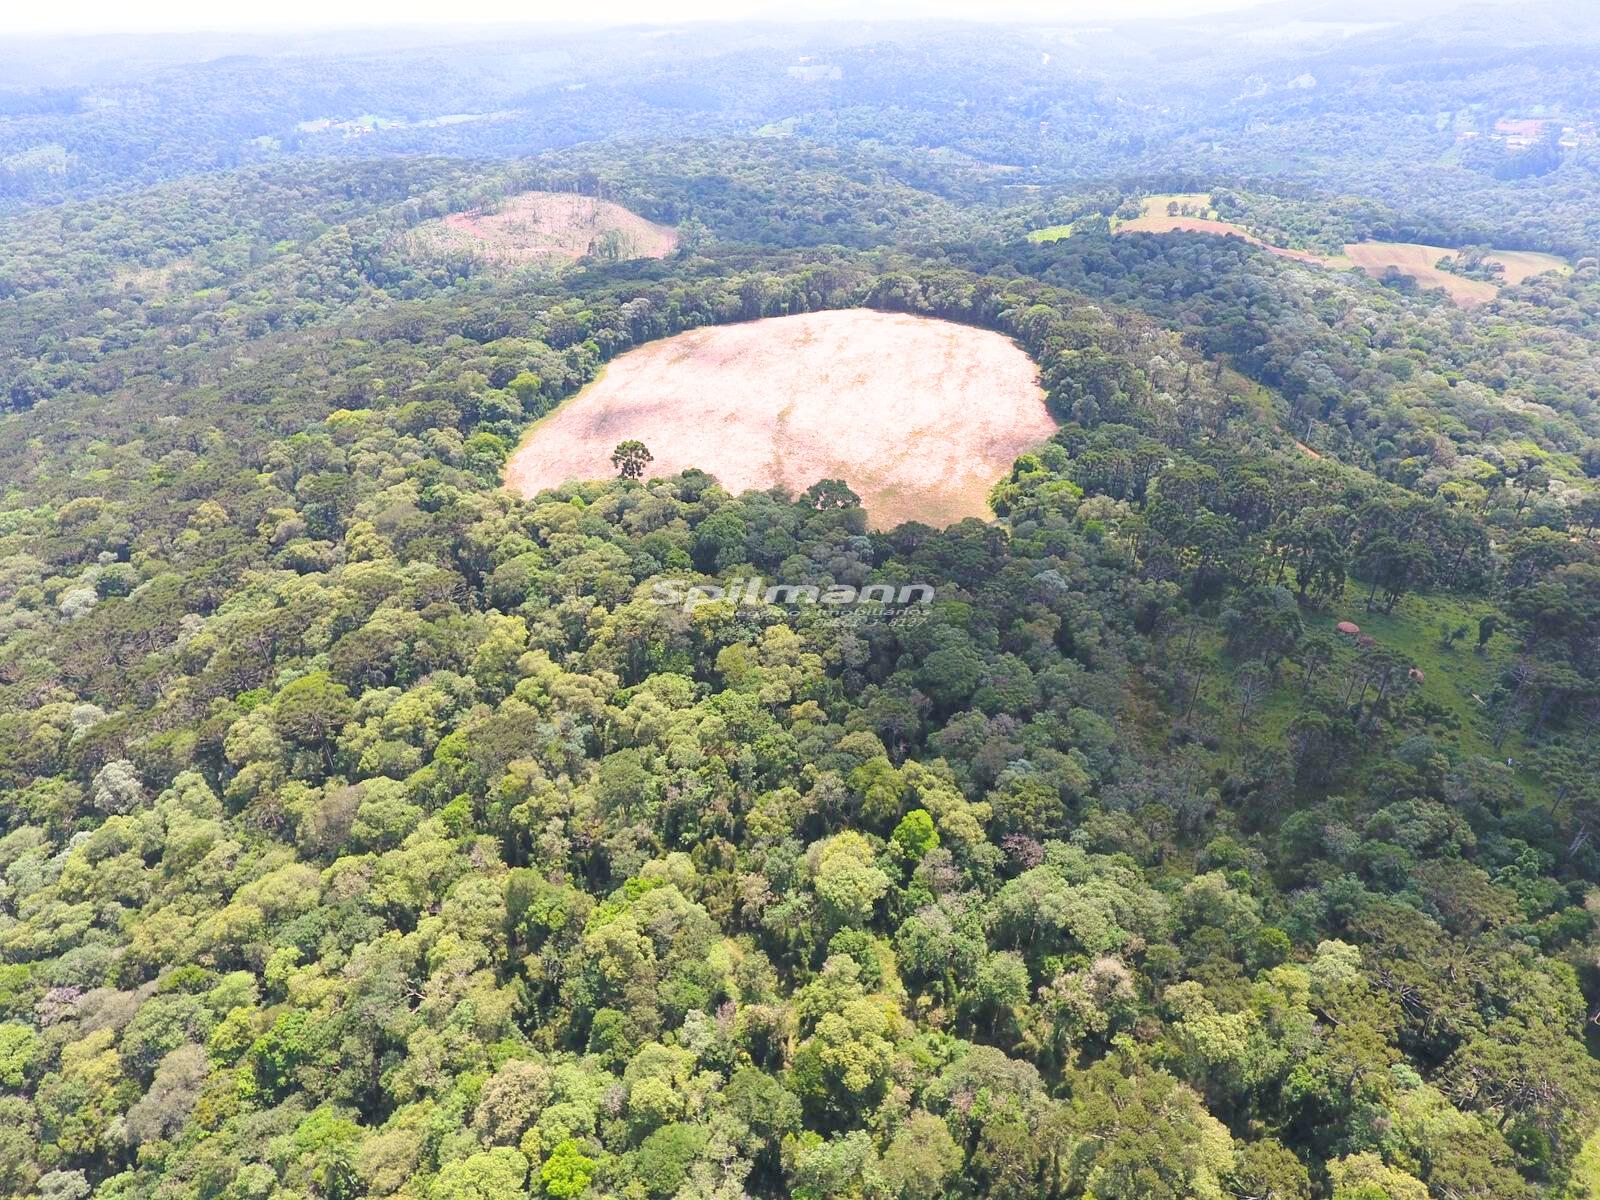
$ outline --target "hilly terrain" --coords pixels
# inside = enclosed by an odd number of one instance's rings
[[[507,463],[508,482],[528,495],[573,480],[613,477],[612,449],[630,438],[647,438],[653,459],[646,474],[658,477],[702,467],[733,492],[779,488],[797,496],[822,479],[837,479],[850,487],[876,529],[889,529],[911,519],[940,528],[967,517],[987,518],[989,491],[1019,456],[1055,432],[1032,363],[1023,352],[994,333],[954,323],[856,308],[783,317],[677,335],[622,356],[579,396],[536,425]]]
[[[1596,226],[1594,30],[1564,6],[1291,5],[1214,18],[1051,26],[865,22],[32,44],[0,61],[0,1196],[22,1200],[736,1200],[742,1196],[897,1200],[1579,1200],[1600,1195],[1600,683],[1600,226]]]

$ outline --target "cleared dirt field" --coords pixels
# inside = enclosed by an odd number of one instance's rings
[[[1268,244],[1237,224],[1205,217],[1168,215],[1166,208],[1170,200],[1195,206],[1206,198],[1201,193],[1149,197],[1139,218],[1117,222],[1115,233],[1141,232],[1162,233],[1181,231],[1236,237],[1280,257],[1336,269],[1358,268],[1378,279],[1391,267],[1415,280],[1420,287],[1442,289],[1460,307],[1475,307],[1497,297],[1502,283],[1470,279],[1439,269],[1438,260],[1455,252],[1449,248],[1420,244],[1371,241],[1345,244],[1343,256],[1330,256]],[[1569,272],[1569,266],[1559,257],[1536,252],[1495,251],[1487,258],[1504,266],[1503,284],[1515,285],[1547,271]],[[1036,233],[1035,240],[1048,240],[1071,227],[1057,227]]]
[[[675,230],[648,220],[611,201],[566,193],[528,192],[508,198],[493,208],[452,214],[417,227],[408,238],[409,249],[422,256],[435,257],[464,252],[474,254],[495,265],[510,266],[534,262],[572,261],[590,253],[619,258],[662,258],[678,244]]]
[[[1420,287],[1443,289],[1455,303],[1465,308],[1480,305],[1497,296],[1502,283],[1470,279],[1438,269],[1439,259],[1455,252],[1448,248],[1417,244],[1372,241],[1346,244],[1342,255],[1332,256],[1277,246],[1266,242],[1234,223],[1215,219],[1206,193],[1175,193],[1146,197],[1139,218],[1114,222],[1115,233],[1139,232],[1162,233],[1181,231],[1238,237],[1277,256],[1336,269],[1358,268],[1377,279],[1390,267],[1414,279]],[[1504,267],[1503,284],[1516,285],[1547,271],[1569,272],[1570,268],[1564,260],[1549,254],[1520,251],[1495,251],[1487,257]],[[1036,241],[1046,241],[1070,234],[1070,226],[1057,226],[1028,235]],[[1168,208],[1174,204],[1196,215],[1169,215]]]
[[[987,492],[1023,451],[1049,438],[1054,430],[1032,360],[1014,343],[998,333],[933,319],[855,309],[796,315],[693,331],[634,349],[614,360],[597,380],[534,426],[506,466],[506,485],[528,496],[573,479],[613,478],[611,451],[623,440],[639,438],[655,456],[648,475],[664,477],[694,466],[713,474],[730,492],[780,487],[795,495],[823,478],[842,478],[860,495],[874,529],[914,519],[939,527],[969,516],[988,517]]]
[[[1324,266],[1347,267],[1351,265],[1348,261],[1301,250],[1277,246],[1263,240],[1236,223],[1216,219],[1208,193],[1171,193],[1148,197],[1143,201],[1141,214],[1138,218],[1118,221],[1115,226],[1115,233],[1141,232],[1162,233],[1178,231],[1197,232],[1236,237],[1280,257]],[[1167,210],[1173,204],[1190,209],[1194,215],[1171,215]]]
[[[1423,288],[1443,288],[1458,305],[1471,308],[1494,298],[1500,290],[1500,283],[1469,279],[1438,269],[1439,259],[1456,252],[1450,248],[1420,244],[1377,242],[1346,244],[1346,254],[1358,267],[1378,278],[1390,265],[1415,279]],[[1496,250],[1486,256],[1488,260],[1502,264],[1504,284],[1516,285],[1545,272],[1570,273],[1570,268],[1564,259],[1538,252]]]
[[[1532,277],[1552,271],[1562,274],[1570,274],[1571,268],[1565,260],[1553,255],[1527,251],[1497,251],[1489,256],[1491,260],[1502,264],[1504,268],[1504,278],[1508,284],[1517,285]]]
[[[1451,253],[1450,249],[1420,244],[1376,242],[1348,243],[1345,248],[1346,254],[1358,267],[1375,278],[1381,277],[1387,268],[1392,267],[1416,280],[1421,288],[1441,288],[1461,307],[1472,307],[1494,299],[1500,287],[1492,282],[1468,279],[1439,269],[1436,265],[1441,257]]]
[[[1116,232],[1148,232],[1161,233],[1177,231],[1197,232],[1236,237],[1278,256],[1298,261],[1323,265],[1339,265],[1337,260],[1311,252],[1271,245],[1234,223],[1216,220],[1160,214],[1142,217],[1120,224]]]

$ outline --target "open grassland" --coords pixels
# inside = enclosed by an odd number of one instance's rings
[[[1178,229],[1193,229],[1204,232],[1235,233],[1261,245],[1240,227],[1216,220],[1216,214],[1207,193],[1165,193],[1145,197],[1141,203],[1141,215],[1136,218],[1111,218],[1112,232],[1168,232]],[[1059,224],[1031,231],[1027,239],[1036,242],[1049,242],[1072,236],[1072,224]],[[1178,212],[1170,215],[1168,210],[1174,206]]]
[[[1028,240],[1037,243],[1042,243],[1060,240],[1072,236],[1072,224],[1058,224],[1030,231],[1027,235]]]
[[[1116,228],[1137,230],[1146,222],[1152,223],[1149,231],[1160,231],[1153,226],[1169,219],[1169,209],[1177,208],[1177,212],[1171,215],[1170,219],[1196,219],[1214,221],[1219,216],[1212,206],[1210,193],[1199,192],[1195,193],[1170,193],[1154,194],[1144,198],[1141,205],[1141,217],[1128,221],[1119,221]]]
[[[1319,686],[1340,690],[1357,666],[1360,650],[1354,638],[1333,635],[1337,621],[1351,621],[1378,644],[1421,672],[1421,680],[1408,679],[1399,687],[1404,710],[1419,718],[1424,712],[1439,742],[1457,754],[1513,760],[1519,782],[1531,797],[1543,797],[1544,785],[1525,760],[1529,747],[1519,727],[1509,730],[1500,745],[1494,745],[1492,716],[1486,700],[1515,655],[1515,640],[1503,632],[1494,636],[1481,653],[1475,649],[1480,618],[1494,610],[1487,602],[1439,594],[1405,595],[1389,615],[1365,607],[1366,587],[1352,580],[1342,602],[1324,614],[1307,609],[1302,615],[1307,633],[1336,637],[1334,659],[1317,671]],[[1200,692],[1201,707],[1209,711],[1227,753],[1238,753],[1245,745],[1245,734],[1281,738],[1304,706],[1306,682],[1303,658],[1294,654],[1281,665],[1244,729],[1235,721],[1238,699],[1231,680],[1244,663],[1227,654],[1220,634],[1213,632],[1200,641],[1215,663]],[[1447,641],[1445,631],[1462,634]]]
[[[1553,255],[1529,251],[1497,251],[1489,256],[1490,260],[1501,264],[1504,268],[1504,277],[1507,284],[1517,285],[1532,277],[1552,271],[1565,275],[1570,273],[1571,268],[1565,260]]]
[[[1206,193],[1166,193],[1147,197],[1142,201],[1141,215],[1136,218],[1116,218],[1111,222],[1113,233],[1149,233],[1194,232],[1236,237],[1277,256],[1330,267],[1345,268],[1355,265],[1343,257],[1332,257],[1270,244],[1236,223],[1218,219]],[[1072,226],[1067,224],[1047,227],[1032,231],[1027,236],[1033,242],[1050,242],[1072,236]]]
[[[507,465],[506,484],[527,495],[571,481],[612,477],[611,451],[625,439],[641,439],[655,456],[648,474],[661,477],[698,466],[733,492],[778,487],[796,495],[821,479],[841,478],[860,496],[874,528],[889,528],[909,519],[940,526],[968,517],[987,517],[987,492],[1021,453],[1054,433],[1033,363],[1019,347],[998,333],[933,319],[855,309],[798,315],[696,330],[635,349],[612,362],[594,383],[535,425]]]
[[[1207,193],[1174,193],[1154,195],[1143,199],[1141,217],[1117,222],[1115,232],[1197,232],[1236,237],[1280,257],[1327,266],[1344,267],[1352,265],[1345,261],[1301,250],[1273,245],[1251,233],[1243,225],[1218,219]]]
[[[677,234],[670,228],[648,220],[611,201],[569,193],[529,192],[510,197],[494,206],[451,214],[417,227],[407,240],[412,251],[420,256],[436,258],[465,252],[499,266],[513,266],[527,263],[573,261],[588,254],[616,259],[665,257],[677,245]]]
[[[1471,279],[1440,269],[1437,264],[1443,258],[1457,254],[1452,248],[1423,244],[1370,241],[1345,245],[1346,256],[1352,263],[1376,278],[1392,267],[1415,280],[1422,288],[1441,288],[1461,307],[1472,307],[1494,299],[1503,284]],[[1537,252],[1496,250],[1486,256],[1487,261],[1499,263],[1504,269],[1503,278],[1505,285],[1518,285],[1530,278],[1551,271],[1567,274],[1571,270],[1566,261],[1556,256]]]
[[[1326,614],[1305,612],[1306,631],[1329,635],[1338,621],[1352,621],[1379,645],[1422,672],[1422,680],[1404,685],[1408,705],[1425,704],[1431,709],[1440,740],[1462,754],[1500,758],[1521,756],[1526,746],[1519,731],[1511,731],[1498,749],[1492,743],[1492,723],[1486,701],[1515,653],[1515,641],[1503,632],[1493,638],[1481,654],[1475,650],[1479,619],[1494,610],[1488,603],[1441,594],[1413,594],[1404,596],[1389,615],[1365,607],[1366,586],[1352,580],[1342,603]],[[1276,729],[1285,728],[1298,710],[1304,685],[1300,674],[1285,667],[1280,686],[1263,706],[1258,718]],[[1324,669],[1329,679],[1338,679],[1355,664],[1359,651],[1353,638],[1338,637],[1334,661]],[[1447,642],[1443,633],[1465,630],[1460,638]],[[1522,782],[1530,788],[1538,788],[1538,780],[1530,775]]]
[[[1352,580],[1344,604],[1333,617],[1353,621],[1382,646],[1423,671],[1425,680],[1414,689],[1415,697],[1435,706],[1449,732],[1441,737],[1463,754],[1504,755],[1522,751],[1521,735],[1512,735],[1497,753],[1491,742],[1490,724],[1485,702],[1514,653],[1514,640],[1503,633],[1490,642],[1484,654],[1475,653],[1479,619],[1493,611],[1491,604],[1440,594],[1414,594],[1403,597],[1390,614],[1365,609],[1365,588]],[[1446,645],[1442,634],[1463,629],[1468,632],[1460,639]],[[1353,648],[1344,644],[1340,659],[1354,656]]]
[[[1499,285],[1489,281],[1469,279],[1440,269],[1437,264],[1441,258],[1452,253],[1450,249],[1420,244],[1380,242],[1364,242],[1346,245],[1346,253],[1359,268],[1375,278],[1380,278],[1391,268],[1415,280],[1421,288],[1441,288],[1461,307],[1471,307],[1490,301],[1498,294]]]
[[[1205,218],[1159,215],[1143,217],[1121,224],[1116,232],[1197,232],[1236,237],[1280,257],[1326,266],[1349,266],[1347,262],[1312,252],[1271,245],[1235,223]]]

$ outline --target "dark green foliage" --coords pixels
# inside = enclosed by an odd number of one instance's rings
[[[790,116],[814,139],[583,148],[490,172],[429,159],[256,167],[11,218],[0,232],[0,357],[10,411],[0,424],[0,1188],[15,1196],[640,1197],[1523,1197],[1580,1195],[1600,1120],[1600,1078],[1584,1036],[1596,1004],[1600,559],[1593,541],[1595,274],[1537,280],[1474,314],[1265,256],[1233,241],[1080,233],[1040,248],[1010,236],[1058,196],[988,205],[977,152],[1023,152],[1039,178],[1109,154],[1191,156],[1204,120],[1173,115],[1167,151],[1038,129],[1120,106],[1039,66],[951,112],[1017,44],[927,33],[953,66],[931,76],[901,40],[828,43],[841,76],[776,73],[757,50],[712,47],[726,74],[642,73],[580,103],[558,89],[522,98],[542,130],[660,117],[706,133]],[[704,473],[576,484],[526,500],[497,486],[519,432],[634,344],[704,325],[856,304],[999,329],[1033,354],[1060,431],[995,486],[996,521],[872,531],[847,483],[733,497]],[[511,188],[602,188],[654,217],[694,224],[691,253],[498,278],[475,264],[414,264],[398,241],[417,222]],[[758,576],[798,585],[928,583],[936,599],[912,614],[869,606],[845,620],[812,604],[655,604],[658,584]],[[1399,219],[1373,200],[1276,199],[1240,185],[1215,203],[1303,242]],[[84,136],[67,180],[6,177],[14,197],[132,185],[115,145]],[[488,121],[389,129],[373,145],[500,147]],[[1302,129],[1377,86],[1356,73],[1284,107]],[[91,116],[70,91],[7,98],[22,123]],[[183,126],[151,173],[200,168],[210,132]],[[1466,165],[1490,192],[1418,207],[1496,219],[1493,164]],[[1566,196],[1581,153],[1517,186]],[[974,159],[933,162],[918,140],[938,128]],[[1110,186],[1069,219],[1117,211],[1132,192]],[[183,76],[125,89],[180,105]],[[1432,95],[1449,98],[1481,72],[1456,63]],[[1431,146],[1429,129],[1400,122],[1395,139]],[[735,105],[732,81],[770,85]],[[85,127],[121,129],[114,105]],[[1552,88],[1586,69],[1562,58]]]

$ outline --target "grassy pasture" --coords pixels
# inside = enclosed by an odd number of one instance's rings
[[[1438,268],[1439,259],[1456,254],[1452,248],[1422,244],[1372,241],[1345,245],[1346,255],[1354,265],[1376,278],[1392,267],[1415,280],[1421,288],[1442,288],[1460,307],[1474,307],[1495,298],[1503,285],[1492,281],[1470,279]],[[1504,267],[1504,284],[1517,285],[1532,277],[1551,271],[1569,274],[1570,268],[1565,260],[1550,254],[1522,251],[1493,251],[1485,258]]]
[[[1422,244],[1381,242],[1348,243],[1346,253],[1360,269],[1375,278],[1381,278],[1390,267],[1415,280],[1420,287],[1442,289],[1461,307],[1472,307],[1494,299],[1498,294],[1500,285],[1487,281],[1470,279],[1439,269],[1437,262],[1443,257],[1452,253],[1450,249]]]
[[[1141,216],[1133,219],[1117,219],[1113,224],[1114,231],[1149,232],[1165,232],[1182,227],[1173,223],[1188,220],[1217,222],[1218,214],[1212,206],[1209,193],[1163,193],[1144,197],[1141,206]],[[1169,214],[1168,209],[1176,205],[1179,213]]]
[[[1492,638],[1481,655],[1476,650],[1478,619],[1493,609],[1487,603],[1438,594],[1404,596],[1391,614],[1365,610],[1366,587],[1352,581],[1343,600],[1326,613],[1307,610],[1302,615],[1307,632],[1334,635],[1337,646],[1334,661],[1320,671],[1321,686],[1339,686],[1360,653],[1353,639],[1334,634],[1334,625],[1343,619],[1357,623],[1365,634],[1424,673],[1422,682],[1403,686],[1405,709],[1413,715],[1429,712],[1433,736],[1443,746],[1462,756],[1480,755],[1494,759],[1514,758],[1519,763],[1518,780],[1531,798],[1543,796],[1543,784],[1526,765],[1527,747],[1520,729],[1510,731],[1498,749],[1493,745],[1490,713],[1485,702],[1515,653],[1514,638],[1503,632]],[[1202,636],[1201,645],[1216,663],[1201,690],[1199,709],[1209,712],[1226,754],[1238,753],[1244,745],[1234,714],[1237,699],[1229,680],[1242,665],[1228,654],[1218,631]],[[1247,721],[1251,738],[1281,739],[1303,706],[1305,686],[1302,663],[1293,656],[1281,665],[1272,684]],[[1443,630],[1467,629],[1462,638],[1446,645]]]
[[[1037,243],[1051,242],[1070,237],[1072,233],[1072,224],[1058,224],[1034,230],[1027,234],[1027,240]]]
[[[1138,218],[1114,218],[1111,223],[1113,233],[1148,233],[1193,232],[1236,237],[1280,257],[1337,268],[1353,266],[1345,257],[1331,257],[1270,244],[1236,223],[1220,220],[1206,193],[1162,193],[1144,198]],[[1040,243],[1071,237],[1072,225],[1062,224],[1034,230],[1027,235],[1029,240]],[[1176,204],[1178,212],[1168,212]]]
[[[1237,232],[1244,236],[1242,229],[1215,220],[1216,215],[1207,193],[1165,193],[1145,197],[1142,203],[1142,213],[1137,219],[1111,218],[1112,232],[1169,232],[1175,229],[1186,228],[1196,220],[1220,228],[1204,230],[1211,232]],[[1031,242],[1049,242],[1071,237],[1072,224],[1059,224],[1031,231],[1027,236]],[[1173,204],[1190,210],[1190,216],[1169,216],[1167,210]]]

